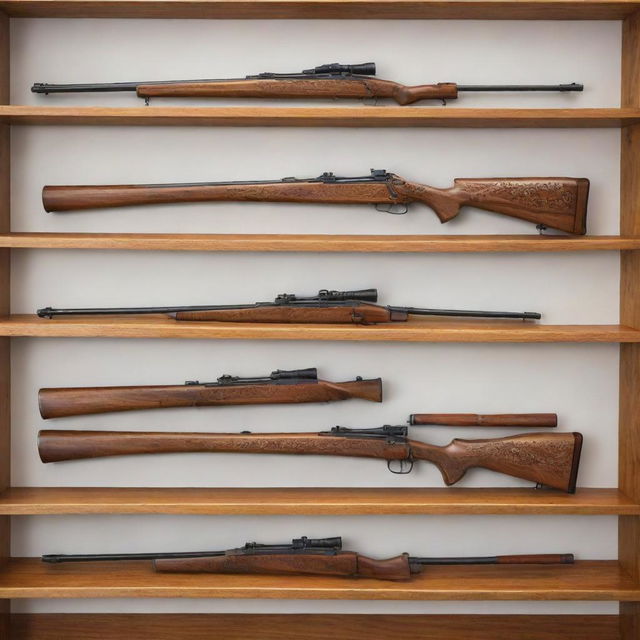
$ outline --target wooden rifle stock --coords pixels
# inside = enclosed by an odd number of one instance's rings
[[[383,306],[367,303],[354,302],[354,305],[316,306],[259,305],[233,309],[217,309],[197,311],[180,311],[175,314],[176,321],[205,321],[298,324],[373,324],[407,320],[409,314],[391,310]]]
[[[341,551],[334,554],[240,554],[230,553],[220,556],[157,559],[153,561],[154,569],[159,572],[188,573],[238,574],[261,575],[265,574],[278,575],[316,575],[393,580],[407,580],[424,570],[425,566],[443,564],[519,564],[572,564],[574,559],[572,554],[537,554],[496,556],[485,558],[413,558],[406,553],[390,558],[382,559],[370,558],[351,551]]]
[[[585,234],[589,180],[582,178],[553,177],[545,178],[519,178],[455,179],[453,188],[442,189],[406,180],[394,174],[386,174],[386,179],[345,181],[299,180],[295,179],[263,183],[213,183],[174,185],[49,186],[44,186],[42,195],[44,208],[49,212],[56,212],[141,205],[200,202],[233,201],[346,204],[370,204],[386,206],[406,206],[414,202],[420,202],[433,209],[442,223],[446,222],[456,217],[462,206],[470,206],[520,219],[573,234]]]
[[[333,554],[258,554],[254,555],[228,554],[221,556],[180,559],[158,559],[153,562],[155,570],[161,572],[188,573],[242,574],[303,575],[317,575],[394,580],[406,580],[412,577],[408,554],[386,559],[372,559],[351,551],[344,551]]]
[[[534,427],[538,428],[547,427],[552,428],[557,426],[557,414],[549,413],[542,413],[538,414],[495,414],[491,415],[475,414],[412,414],[409,419],[409,425],[430,425],[464,427]]]
[[[441,472],[446,485],[451,485],[459,481],[469,469],[476,467],[494,471],[572,493],[575,489],[582,442],[580,433],[536,433],[499,438],[470,440],[455,439],[447,446],[438,446],[405,438],[375,437],[359,436],[357,430],[345,435],[331,433],[242,433],[238,434],[84,431],[40,431],[38,441],[39,454],[43,462],[57,462],[66,460],[137,454],[192,452],[217,452],[340,456],[378,458],[390,461],[412,462],[422,460],[435,464]]]
[[[451,100],[459,97],[456,83],[444,83],[410,86],[391,81],[366,76],[336,77],[312,77],[306,78],[254,78],[223,80],[212,82],[187,81],[183,82],[139,84],[136,89],[137,96],[142,98],[161,97],[261,98],[284,99],[328,99],[339,98],[348,99],[389,98],[401,105],[407,105],[424,99],[443,100]]]
[[[329,381],[319,380],[314,383],[279,384],[216,385],[212,386],[197,384],[158,386],[133,386],[113,387],[41,388],[38,395],[40,414],[44,419],[113,412],[175,407],[189,407],[330,402],[357,398],[374,402],[382,402],[382,387],[381,378],[333,383]]]

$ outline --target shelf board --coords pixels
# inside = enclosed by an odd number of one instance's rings
[[[475,19],[613,20],[623,19],[640,8],[640,3],[627,0],[5,0],[0,3],[0,9],[14,17],[119,18],[266,19]]]
[[[631,108],[571,109],[477,109],[450,107],[380,107],[368,106],[346,107],[167,107],[160,106],[123,108],[107,107],[52,107],[6,105],[0,107],[0,122],[15,125],[80,125],[217,126],[372,127],[532,128],[616,128],[640,123],[640,109]]]
[[[31,315],[0,316],[0,336],[19,337],[81,337],[227,339],[361,341],[482,343],[489,342],[524,343],[528,342],[633,343],[640,342],[640,330],[622,325],[549,325],[510,321],[458,321],[444,322],[423,318],[413,319],[408,322],[373,325],[311,325],[289,324],[203,322],[177,322],[171,318],[159,315],[134,316],[74,317],[47,319]]]
[[[117,597],[227,598],[379,600],[591,600],[640,601],[640,586],[614,561],[580,561],[572,565],[538,565],[432,566],[409,581],[396,582],[368,579],[349,579],[334,577],[188,574],[154,573],[150,562],[128,562],[78,563],[50,565],[41,562],[39,558],[17,558],[10,561],[6,569],[0,573],[0,598],[74,598]]]
[[[367,235],[297,235],[257,234],[159,234],[77,233],[32,233],[0,233],[0,248],[27,249],[90,249],[123,250],[254,252],[313,252],[324,253],[339,252],[422,253],[531,252],[597,251],[610,250],[640,250],[640,237],[600,236],[577,237],[545,235]]]
[[[580,489],[573,495],[547,490],[499,488],[458,489],[453,488],[161,488],[15,487],[0,493],[0,515],[103,514],[200,514],[223,515],[368,515],[391,514],[511,514],[640,515],[640,507],[616,489]]]
[[[61,614],[57,613],[25,614],[12,613],[11,618],[11,640],[60,640],[60,630],[64,629],[64,640],[142,640],[175,640],[211,640],[213,629],[216,637],[226,640],[326,640],[329,636],[333,640],[435,640],[495,640],[499,638],[513,638],[531,640],[621,640],[619,615],[572,615],[438,614],[164,614]]]

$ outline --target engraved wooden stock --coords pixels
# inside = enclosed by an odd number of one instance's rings
[[[494,414],[490,415],[478,414],[412,414],[408,422],[412,425],[431,425],[465,427],[473,426],[490,427],[557,427],[557,414],[549,413],[540,413],[538,414]]]
[[[407,198],[411,201],[420,201],[432,208],[442,223],[449,221],[457,215],[461,207],[466,205],[520,219],[573,234],[582,235],[586,234],[586,220],[589,180],[582,178],[504,178],[482,179],[455,179],[453,188],[439,189],[425,185],[403,181],[397,185],[397,190],[401,198]]]
[[[383,181],[359,182],[327,182],[301,181],[243,184],[147,185],[65,186],[44,186],[42,194],[45,211],[54,212],[159,204],[228,201],[346,204],[389,204],[404,205],[414,202],[420,202],[432,208],[443,224],[455,217],[462,206],[466,205],[502,214],[578,235],[586,233],[586,218],[589,181],[583,178],[527,178],[455,179],[453,188],[441,189],[405,180],[394,175],[390,183]]]
[[[371,77],[332,78],[310,78],[289,79],[283,78],[221,80],[210,82],[179,82],[138,85],[136,92],[140,98],[163,97],[266,98],[279,99],[317,99],[350,98],[354,99],[377,98],[391,98],[402,106],[426,99],[449,100],[458,98],[457,84],[453,83],[443,83],[413,86],[407,86],[391,81]]]
[[[61,431],[40,431],[38,438],[38,449],[43,462],[50,462],[122,455],[165,453],[210,452],[343,456],[377,458],[388,460],[423,460],[435,464],[440,470],[446,484],[450,485],[460,480],[469,468],[479,467],[542,484],[571,493],[575,491],[582,439],[580,433],[565,433],[559,434],[537,433],[493,439],[464,440],[455,438],[448,446],[438,446],[412,440],[404,442],[381,438],[349,437],[311,433],[242,433],[238,434],[88,431]]]
[[[333,554],[249,554],[245,555],[228,553],[222,556],[217,556],[194,558],[158,559],[153,562],[155,570],[161,572],[188,573],[301,575],[316,575],[370,578],[392,580],[408,580],[411,576],[409,556],[405,554],[389,559],[375,559],[366,557],[353,552],[346,551]]]
[[[328,402],[357,398],[375,402],[382,402],[382,387],[381,378],[366,380],[357,380],[337,383],[321,380],[316,383],[228,385],[215,386],[195,385],[52,388],[41,388],[38,395],[40,414],[45,419],[82,415],[161,408],[269,404]]]
[[[471,440],[455,439],[448,445],[441,447],[412,440],[410,443],[413,459],[430,461],[439,468],[446,484],[451,485],[459,481],[469,469],[476,467],[487,469],[522,479],[528,480],[571,493],[575,492],[577,475],[583,435],[574,432],[556,434],[536,433],[493,439],[483,439]]]
[[[228,309],[178,312],[175,316],[177,321],[208,321],[231,322],[322,324],[368,324],[383,323],[393,321],[406,321],[408,314],[389,310],[385,307],[371,304],[360,304],[352,306],[334,306],[312,307],[276,305],[269,306],[264,305],[239,309]]]
[[[409,446],[404,443],[393,443],[383,439],[338,437],[313,433],[222,433],[136,432],[43,430],[38,433],[38,449],[42,461],[46,463],[78,459],[141,454],[217,452],[270,454],[319,455],[378,458],[390,460],[406,459],[409,455]]]

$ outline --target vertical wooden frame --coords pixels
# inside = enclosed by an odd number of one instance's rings
[[[636,502],[640,501],[640,399],[638,393],[640,386],[640,344],[622,344],[620,352],[619,476],[619,489]],[[621,129],[621,204],[620,233],[625,235],[640,236],[640,124]],[[640,13],[636,13],[623,21],[622,58],[622,87],[621,106],[638,108],[640,103]],[[640,329],[640,251],[621,251],[620,323]],[[619,560],[624,569],[630,573],[636,581],[640,580],[640,516],[620,516],[619,521]],[[640,603],[620,603],[621,640],[636,640],[640,635]]]
[[[10,434],[11,430],[10,415],[10,338],[3,338],[0,342],[0,492],[10,486]],[[3,234],[10,231],[10,128],[7,124],[0,126],[0,229]],[[9,18],[4,12],[0,12],[0,104],[8,104],[10,100],[9,91],[10,47]],[[10,249],[2,249],[0,253],[0,314],[9,314],[10,296]],[[3,515],[0,519],[0,566],[6,564],[10,555],[10,518]],[[0,639],[9,638],[10,613],[10,600],[0,600]]]

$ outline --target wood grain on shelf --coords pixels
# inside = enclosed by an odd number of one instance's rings
[[[0,490],[5,489],[10,483],[11,452],[10,385],[10,340],[4,337],[0,342]],[[10,127],[6,124],[0,124],[0,232],[7,233],[10,229]],[[9,103],[10,75],[10,29],[9,20],[6,15],[0,13],[0,103]],[[9,314],[10,302],[10,249],[3,247],[0,251],[0,314]],[[7,564],[10,553],[10,521],[8,516],[0,516],[0,570]],[[8,637],[10,613],[10,602],[6,599],[0,602],[0,637]]]
[[[92,249],[121,250],[262,252],[373,252],[406,253],[543,252],[625,250],[640,250],[640,236],[591,236],[579,237],[544,235],[366,235],[214,234],[58,233],[44,233],[30,232],[0,234],[0,246],[15,249]]]
[[[497,488],[482,489],[430,488],[118,488],[67,487],[15,487],[0,494],[0,514],[17,515],[82,514],[136,514],[297,515],[452,514],[564,514],[587,515],[640,515],[640,507],[616,489],[579,489],[574,495],[548,490]]]
[[[0,598],[86,598],[101,597],[226,598],[380,600],[583,600],[640,601],[640,586],[614,561],[579,561],[572,565],[510,565],[432,566],[424,573],[404,583],[370,579],[353,579],[305,576],[230,575],[154,573],[150,562],[118,562],[47,564],[36,558],[17,558],[11,560],[7,569],[0,573]]]
[[[168,317],[152,315],[143,316],[75,317],[49,319],[39,318],[34,315],[13,315],[0,317],[0,336],[21,337],[95,337],[150,338],[234,339],[423,342],[497,342],[512,343],[535,342],[579,342],[640,343],[640,331],[623,325],[544,325],[517,321],[487,322],[443,322],[420,318],[406,322],[366,326],[358,325],[301,325],[206,322],[178,322]]]
[[[359,640],[493,640],[498,638],[530,640],[619,640],[618,615],[420,615],[314,614],[12,614],[11,640],[60,640],[60,630],[64,629],[64,640],[187,640],[210,640],[214,637],[229,640]]]
[[[0,9],[15,17],[98,18],[113,18],[272,19],[498,19],[620,20],[639,9],[640,3],[627,0],[2,0]]]
[[[619,486],[631,499],[640,500],[640,402],[638,395],[640,380],[640,345],[621,345],[619,382],[620,388],[619,433]],[[640,126],[634,125],[621,131],[621,208],[620,227],[623,234],[636,235],[640,233],[640,137]],[[640,14],[636,13],[623,22],[621,73],[621,106],[631,108],[640,107]],[[640,253],[635,252],[621,252],[620,301],[620,312],[621,322],[640,329]],[[619,563],[636,582],[640,582],[640,516],[624,516],[619,518],[618,536],[619,542]],[[621,640],[636,640],[640,635],[640,603],[622,603],[620,609]]]
[[[383,107],[365,106],[343,107],[194,107],[133,106],[129,108],[115,107],[66,107],[3,105],[0,109],[0,122],[16,125],[81,125],[216,126],[373,127],[447,127],[470,128],[616,128],[640,123],[640,109],[605,108],[601,109],[478,109],[451,107]]]

